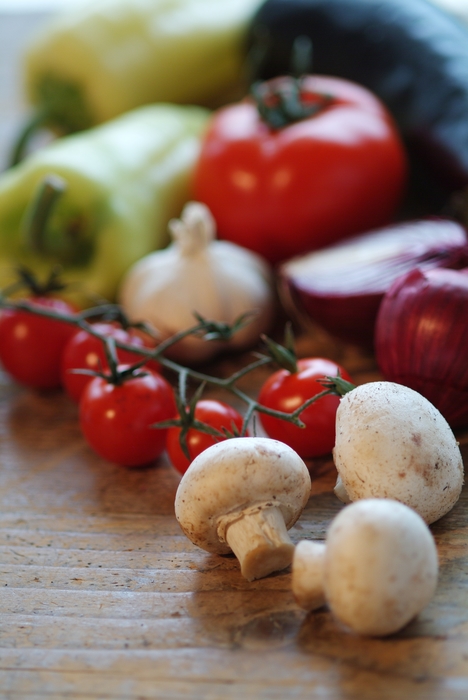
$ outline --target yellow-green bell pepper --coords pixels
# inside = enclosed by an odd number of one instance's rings
[[[0,175],[0,286],[4,287],[15,279],[14,267],[22,264],[44,278],[57,263],[62,266],[68,280],[80,283],[83,295],[94,294],[113,300],[122,275],[131,264],[147,253],[167,244],[167,223],[173,216],[178,216],[184,204],[191,196],[191,176],[209,114],[208,110],[194,106],[160,104],[139,108],[95,128],[56,140]],[[66,182],[65,191],[57,200],[39,240],[30,236],[30,207],[43,180],[51,174]]]
[[[140,105],[158,102],[199,105],[213,107],[244,92],[245,88],[244,66],[246,37],[249,24],[261,0],[94,0],[86,5],[61,13],[34,38],[24,56],[24,74],[27,94],[46,122],[65,134],[109,120]]]

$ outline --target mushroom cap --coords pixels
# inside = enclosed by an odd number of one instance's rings
[[[409,388],[395,383],[382,381],[368,383],[354,389],[343,397],[338,408],[336,419],[336,440],[333,454],[336,467],[351,502],[363,498],[393,498],[409,506],[418,512],[427,523],[432,523],[448,512],[458,500],[463,484],[464,471],[461,453],[453,432],[442,414],[424,396]]]
[[[280,508],[287,528],[291,528],[299,517],[309,498],[311,485],[309,472],[304,462],[294,450],[280,441],[261,437],[238,437],[220,442],[208,448],[195,458],[181,480],[175,497],[175,515],[182,529],[189,539],[200,547],[210,552],[221,554],[230,553],[230,548],[219,536],[218,529],[222,518],[247,510],[275,505]]]
[[[326,599],[332,612],[337,619],[360,634],[380,636],[396,632],[409,622],[428,604],[435,592],[437,584],[438,562],[436,545],[427,525],[417,513],[405,505],[390,499],[365,499],[345,507],[332,522],[327,534],[324,571],[324,586]]]

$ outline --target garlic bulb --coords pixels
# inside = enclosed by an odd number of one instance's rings
[[[197,202],[189,202],[185,207],[179,220],[170,220],[169,227],[173,242],[165,249],[156,251],[142,258],[130,268],[122,281],[120,291],[120,302],[131,322],[148,322],[165,338],[196,324],[195,311],[208,320],[231,324],[242,314],[252,311],[256,312],[250,323],[241,328],[229,342],[207,341],[191,336],[185,338],[171,348],[167,354],[186,363],[206,361],[225,347],[240,349],[253,344],[263,332],[267,331],[272,321],[275,304],[272,272],[268,264],[260,256],[232,243],[215,239],[216,224],[207,206]]]

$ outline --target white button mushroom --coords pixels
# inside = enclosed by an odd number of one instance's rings
[[[415,509],[427,523],[432,523],[448,512],[458,500],[462,488],[464,472],[461,453],[453,432],[441,413],[424,397],[410,388],[391,382],[371,382],[355,388],[342,398],[336,415],[336,440],[333,452],[334,460],[339,476],[335,493],[344,502],[355,501],[362,498],[393,498]]]
[[[309,498],[311,485],[308,469],[296,452],[283,443],[269,438],[251,437],[239,437],[220,442],[207,449],[195,458],[179,484],[175,501],[175,514],[183,531],[192,542],[211,553],[226,554],[232,550],[240,562],[242,575],[249,580],[261,578],[290,565],[295,549],[287,531],[298,519]]]
[[[430,601],[437,587],[438,561],[436,545],[427,525],[416,512],[403,504],[390,499],[365,499],[345,507],[332,522],[327,534],[326,544],[302,541],[297,545],[293,559],[292,580],[293,593],[299,605],[308,610],[320,607],[326,601],[333,614],[339,621],[359,634],[375,636],[384,636],[398,631],[414,618]]]

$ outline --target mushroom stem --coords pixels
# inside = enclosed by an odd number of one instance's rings
[[[240,562],[242,575],[249,581],[264,577],[275,571],[283,570],[291,564],[294,553],[294,546],[288,534],[283,514],[280,508],[272,504],[261,504],[240,512],[228,514],[221,519],[218,528],[218,532],[221,539],[225,540]]]
[[[310,496],[311,480],[307,466],[295,451],[284,443],[270,438],[256,437],[234,437],[216,443],[197,456],[181,479],[175,498],[175,514],[185,534],[197,545],[212,553],[223,554],[233,551],[240,563],[242,575],[249,580],[261,578],[291,565],[295,547],[286,533],[297,521]]]
[[[343,482],[340,475],[338,475],[336,483],[334,489],[334,493],[339,500],[345,504],[351,503],[351,500],[347,492]]]
[[[293,566],[292,589],[294,597],[299,606],[307,610],[314,610],[325,605],[326,599],[324,589],[324,570],[326,546],[324,542],[317,542],[302,540],[296,547],[293,562]]]

